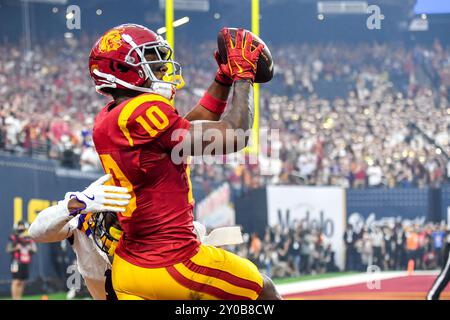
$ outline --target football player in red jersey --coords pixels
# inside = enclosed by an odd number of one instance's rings
[[[107,31],[92,48],[89,60],[90,73],[98,92],[111,96],[113,100],[102,109],[95,119],[93,138],[105,172],[113,175],[114,184],[127,188],[132,197],[126,211],[118,215],[123,232],[115,253],[112,275],[114,289],[119,299],[276,299],[280,298],[271,280],[260,274],[255,265],[248,260],[216,247],[202,245],[196,237],[193,224],[193,200],[188,165],[184,162],[173,161],[173,150],[176,145],[184,155],[202,155],[210,143],[205,137],[209,129],[220,133],[219,142],[224,148],[223,152],[235,152],[244,147],[247,141],[245,134],[253,122],[253,85],[258,57],[263,48],[262,44],[252,49],[252,35],[241,29],[236,33],[236,41],[232,42],[228,29],[223,29],[227,41],[228,65],[220,64],[214,80],[198,103],[184,118],[179,115],[172,100],[181,77],[181,66],[171,58],[172,50],[164,39],[145,27],[133,24],[124,24]],[[231,89],[233,94],[229,111],[222,116]],[[226,134],[230,130],[236,134]]]

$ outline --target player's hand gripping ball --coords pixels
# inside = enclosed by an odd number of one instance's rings
[[[230,28],[224,27],[218,34],[217,40],[219,56],[223,64],[228,64],[232,78],[240,78],[240,72],[244,78],[249,78],[252,71],[255,72],[252,63],[256,68],[256,72],[254,75],[254,82],[259,83],[264,83],[269,81],[273,78],[274,70],[274,65],[272,56],[268,47],[260,38],[249,31],[244,29]],[[260,53],[258,48],[261,44],[263,47]],[[251,44],[246,43],[251,39]],[[227,58],[230,51],[230,59]],[[245,69],[249,66],[248,70]]]

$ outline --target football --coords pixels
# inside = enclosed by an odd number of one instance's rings
[[[270,51],[268,47],[259,37],[252,33],[253,39],[252,44],[252,50],[256,48],[260,43],[264,43],[264,48],[260,55],[259,59],[257,63],[257,68],[255,78],[255,83],[264,83],[269,81],[272,79],[274,72],[274,68],[273,59]],[[224,35],[221,30],[217,37],[218,50],[222,63],[227,63],[227,53]],[[234,43],[237,28],[228,28],[230,31],[231,38]],[[251,33],[250,31],[244,29],[246,33]],[[245,40],[245,34],[244,37]]]

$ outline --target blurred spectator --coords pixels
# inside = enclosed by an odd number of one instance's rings
[[[259,257],[261,253],[262,245],[261,241],[257,233],[253,233],[251,236],[251,239],[249,251],[249,259],[255,263],[256,264],[258,264],[259,260]]]
[[[358,236],[354,231],[352,225],[348,224],[346,229],[344,233],[344,240],[346,252],[346,256],[345,260],[346,262],[345,266],[345,270],[357,270],[357,253],[355,245],[358,238]]]
[[[338,272],[340,271],[337,265],[336,264],[335,257],[335,253],[332,249],[331,244],[328,244],[325,250],[324,256],[325,272]]]
[[[393,231],[394,235],[394,241],[395,245],[394,254],[395,268],[396,270],[405,268],[406,266],[407,261],[406,252],[406,233],[404,229],[400,223],[397,223],[395,226]]]
[[[438,265],[442,265],[443,261],[443,252],[445,237],[446,236],[445,231],[445,227],[443,224],[439,229],[432,232],[432,243],[429,245],[432,245],[434,249],[437,259]]]
[[[372,188],[380,187],[382,184],[382,178],[383,178],[382,174],[382,170],[378,160],[373,163],[375,164],[369,166],[367,170],[368,180],[368,186]]]
[[[84,146],[81,153],[80,160],[81,171],[88,172],[98,172],[102,170],[101,162],[93,144],[92,141],[91,137],[86,139],[88,140],[84,143]]]
[[[382,269],[384,269],[384,264],[385,244],[384,235],[380,228],[375,226],[375,230],[371,233],[371,238],[373,250],[373,259],[372,264],[379,266]]]
[[[361,257],[361,266],[359,271],[364,271],[368,270],[368,267],[373,265],[373,252],[374,254],[373,245],[373,241],[367,228],[365,228],[360,239],[357,240],[357,244],[358,252],[360,253]]]
[[[417,228],[411,227],[413,228],[408,228],[406,231],[406,243],[407,261],[413,260],[415,262],[415,266],[417,266],[419,245],[419,235],[416,229]]]
[[[19,221],[12,235],[10,235],[7,247],[7,251],[11,256],[11,271],[12,275],[11,292],[13,300],[21,300],[24,292],[26,282],[29,277],[29,267],[31,263],[32,257],[37,251],[36,243],[27,235],[27,230],[24,221]]]

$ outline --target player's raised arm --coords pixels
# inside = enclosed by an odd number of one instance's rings
[[[70,226],[69,222],[80,213],[109,211],[118,212],[123,212],[128,204],[131,197],[126,188],[104,185],[108,181],[112,178],[110,174],[106,174],[94,182],[82,192],[70,192],[66,193],[65,199],[58,202],[58,204],[45,209],[39,213],[29,228],[29,233],[32,239],[38,242],[55,242],[64,240],[72,235],[74,227]]]
[[[249,134],[249,130],[253,122],[253,86],[251,82],[246,80],[237,80],[233,87],[233,95],[230,109],[223,117],[220,121],[192,121],[189,133],[185,138],[184,143],[184,148],[186,145],[190,155],[196,156],[205,154],[210,149],[212,155],[226,154],[239,151],[247,145]]]
[[[216,50],[214,57],[218,65],[218,68],[214,80],[198,103],[192,109],[192,110],[185,115],[185,119],[189,121],[200,120],[205,120],[218,121],[225,110],[227,100],[233,84],[233,79],[228,74],[229,72],[225,69],[226,72],[222,71],[221,66],[222,63],[219,56],[219,54]],[[224,64],[222,68],[228,68]]]
[[[237,30],[235,44],[233,45],[228,29],[224,29],[224,34],[227,45],[228,62],[227,65],[219,65],[219,68],[226,76],[234,81],[231,107],[227,113],[218,121],[191,121],[191,125],[188,133],[181,144],[174,149],[174,151],[196,156],[205,154],[212,155],[216,155],[230,153],[238,151],[246,146],[249,138],[249,130],[253,122],[253,82],[255,78],[257,61],[264,46],[262,43],[252,51],[251,49],[252,41],[252,35],[241,29]],[[218,104],[213,97],[205,95],[200,104],[209,109],[213,109]]]

